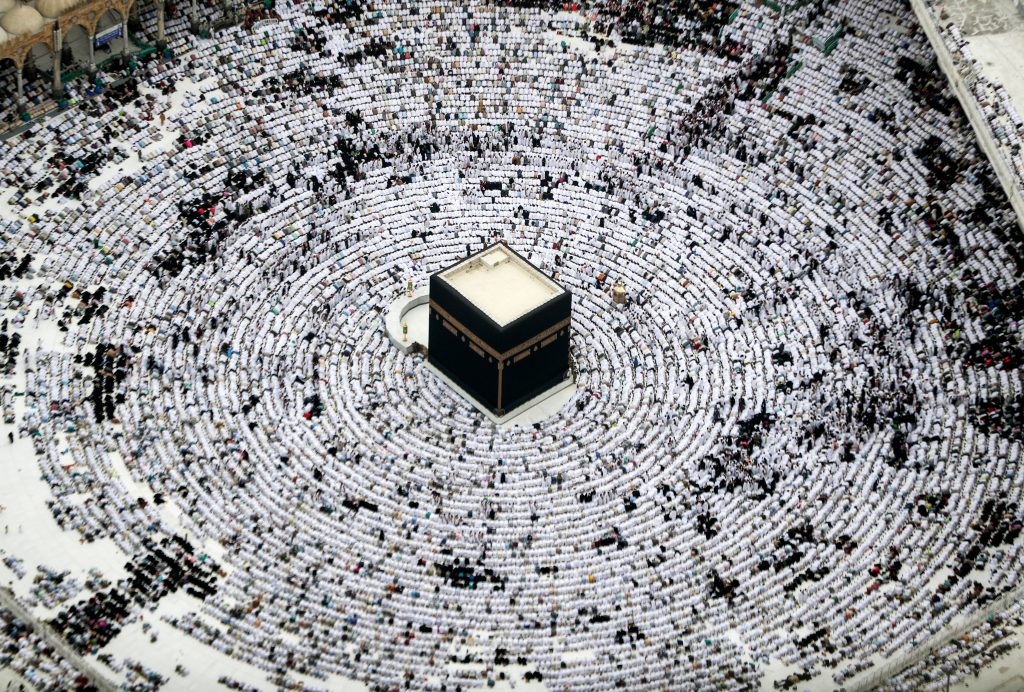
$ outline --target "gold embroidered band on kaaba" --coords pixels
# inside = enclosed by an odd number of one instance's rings
[[[474,351],[480,352],[481,350],[492,356],[502,364],[505,360],[538,343],[545,346],[552,342],[558,331],[569,326],[571,318],[566,318],[527,340],[504,352],[498,352],[452,316],[435,302],[430,300],[429,308],[439,314],[445,322],[445,327],[454,332],[459,332],[469,340]]]

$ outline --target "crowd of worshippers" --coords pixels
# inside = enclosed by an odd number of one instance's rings
[[[95,689],[88,679],[34,630],[31,624],[20,619],[10,610],[0,607],[0,670],[10,670],[22,678],[35,689],[47,691],[54,690],[72,690],[87,692]],[[25,689],[21,682],[7,685],[8,690]],[[16,688],[14,684],[22,685]]]
[[[215,592],[220,567],[204,554],[199,554],[188,540],[177,535],[162,538],[159,543],[146,545],[146,552],[136,556],[124,566],[130,575],[110,590],[98,592],[62,611],[48,623],[81,653],[96,653],[119,634],[127,619],[139,608],[150,609],[166,596],[181,590],[200,600]]]
[[[955,67],[961,74],[969,75],[968,83],[973,83],[971,89],[996,143],[1018,187],[1024,187],[1024,117],[1005,86],[991,79],[984,74],[978,61],[974,56],[960,28],[946,18],[941,8],[929,0],[927,4],[932,11],[940,30],[941,36],[953,59]]]
[[[894,2],[810,3],[779,22],[766,6],[639,3],[600,4],[586,37],[607,36],[592,54],[548,37],[549,15],[537,7],[388,4],[371,12],[353,1],[279,7],[280,24],[229,29],[207,42],[193,41],[173,17],[170,34],[180,60],[144,62],[116,109],[100,99],[85,117],[100,127],[81,134],[67,115],[11,141],[0,159],[22,198],[68,196],[70,209],[4,229],[17,248],[8,278],[30,253],[41,273],[19,287],[28,322],[56,319],[71,353],[24,349],[27,394],[47,404],[27,411],[18,431],[34,445],[58,524],[90,541],[109,536],[132,558],[127,581],[64,609],[51,623],[79,652],[99,651],[139,612],[181,590],[214,625],[186,616],[174,624],[197,641],[281,675],[350,676],[381,686],[477,685],[507,678],[510,664],[553,687],[588,689],[596,678],[624,689],[756,685],[774,660],[799,671],[777,685],[841,684],[1020,582],[1019,347],[1021,240],[991,170],[977,154],[909,9]],[[594,337],[573,340],[580,389],[572,406],[526,430],[496,429],[385,344],[379,318],[404,285],[500,238],[574,291],[574,316]],[[171,500],[224,549],[235,571],[230,579],[183,538],[154,534],[158,505]],[[148,503],[82,469],[111,470],[114,449],[155,493]],[[169,151],[131,169],[130,145],[165,118],[174,133]],[[847,31],[828,57],[793,34],[826,18]],[[633,299],[621,310],[610,305],[610,279],[626,277]],[[124,167],[118,184],[95,194],[88,182],[108,167]],[[211,85],[174,106],[171,97],[183,79]]]
[[[112,52],[112,43],[94,47],[92,54],[73,46],[72,41],[66,41],[62,48],[63,92],[55,96],[52,92],[52,74],[34,59],[27,60],[22,71],[24,103],[18,108],[15,70],[0,70],[0,133],[23,125],[30,112],[75,109],[94,115],[134,100],[134,75],[140,67],[168,61],[181,64],[174,56],[176,52],[188,49],[193,31],[207,37],[212,28],[240,25],[250,29],[258,22],[279,18],[275,10],[276,1],[244,2],[234,0],[221,3],[206,3],[203,7],[196,6],[196,26],[192,26],[190,19],[173,1],[165,4],[169,40],[173,47],[170,51],[144,51],[125,56]],[[156,4],[147,3],[140,8],[136,7],[128,19],[129,36],[139,37],[141,46],[157,42]],[[170,93],[167,86],[163,84],[164,93]]]
[[[17,332],[11,330],[8,318],[0,322],[0,372],[9,377],[14,375],[21,343],[21,335]]]
[[[899,692],[910,692],[923,689],[934,690],[943,689],[948,679],[961,679],[970,684],[977,684],[977,680],[985,667],[997,662],[1009,664],[1008,657],[1019,656],[1020,642],[1017,638],[1021,627],[1024,623],[1024,604],[1018,603],[1012,605],[1007,612],[994,615],[961,636],[944,643],[941,648],[917,663],[908,667],[886,682],[886,687]]]

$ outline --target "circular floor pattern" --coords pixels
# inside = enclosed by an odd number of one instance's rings
[[[903,147],[907,136],[867,124],[856,106],[833,105],[802,146],[789,147],[791,118],[741,103],[715,143],[694,135],[692,155],[638,173],[640,150],[659,157],[629,113],[680,118],[665,107],[682,88],[697,101],[709,88],[700,75],[648,83],[650,97],[633,93],[634,75],[591,66],[592,120],[545,127],[506,152],[498,125],[522,99],[523,122],[538,123],[541,99],[571,96],[566,82],[512,92],[498,63],[465,59],[452,74],[491,86],[477,108],[479,132],[447,120],[434,135],[450,141],[396,185],[393,169],[372,164],[334,206],[280,180],[293,165],[323,175],[335,160],[316,143],[321,111],[337,130],[359,102],[369,122],[356,139],[387,147],[424,136],[428,112],[422,101],[395,102],[411,75],[391,72],[370,84],[367,65],[345,72],[353,91],[268,99],[296,118],[287,127],[311,134],[255,156],[252,145],[197,143],[168,164],[199,173],[185,182],[155,173],[82,216],[98,245],[55,234],[48,277],[106,288],[115,307],[68,334],[67,349],[40,361],[35,381],[56,409],[85,395],[93,376],[75,351],[109,343],[123,355],[115,421],[90,421],[91,408],[67,404],[81,426],[62,448],[43,434],[37,453],[68,527],[105,533],[134,555],[159,522],[115,483],[99,483],[112,455],[122,457],[135,478],[188,514],[191,531],[224,547],[225,578],[184,623],[201,639],[271,672],[357,678],[382,687],[480,685],[507,669],[541,673],[551,689],[745,687],[759,684],[767,656],[794,670],[848,666],[868,655],[890,655],[949,621],[935,601],[964,604],[969,582],[936,590],[976,536],[958,522],[993,498],[1006,499],[996,524],[1018,518],[1020,442],[978,428],[972,407],[981,399],[1020,392],[1019,371],[987,366],[952,336],[955,321],[973,345],[987,337],[975,283],[957,281],[968,271],[1000,286],[1013,284],[1013,261],[996,250],[956,259],[939,244],[924,213],[885,225],[885,172],[850,183],[809,142],[834,140],[847,124],[871,134],[844,140],[861,162],[875,160],[879,146]],[[421,358],[395,351],[383,330],[381,311],[415,282],[499,237],[573,291],[573,351],[579,370],[577,395],[555,416],[522,431],[495,427],[428,372]],[[207,205],[223,191],[225,160],[245,150],[252,169],[277,178],[271,208],[215,234],[143,221],[136,200]],[[895,51],[874,53],[875,18],[862,15],[842,48],[884,77],[873,87],[922,137],[940,131],[956,153],[970,151],[967,129],[936,112],[921,113],[891,74]],[[229,88],[236,69],[219,62],[226,97],[185,107],[184,127],[226,137],[248,97]],[[879,165],[904,168],[921,196],[940,195],[965,215],[982,200],[983,164],[967,164],[953,191],[937,191],[910,155]],[[530,12],[527,39],[543,75],[570,69],[566,50],[534,34],[539,15]],[[298,58],[243,33],[222,39],[285,70],[299,68]],[[809,54],[791,89],[831,87],[839,63]],[[964,246],[994,246],[999,220],[961,230]],[[640,49],[621,58],[628,66],[660,74],[661,49]],[[743,129],[762,138],[764,161],[735,153]],[[633,304],[620,312],[605,291],[616,278],[626,282]],[[747,8],[736,30],[761,28],[765,8]],[[95,250],[122,242],[134,249],[104,265]],[[471,158],[462,145],[481,136],[494,151]],[[322,28],[328,45],[341,46],[348,35],[341,25]],[[481,7],[477,16],[507,22],[519,11]],[[816,178],[828,180],[817,207],[803,203]],[[393,110],[372,115],[362,96],[387,99]],[[52,432],[60,422],[35,411],[30,424]],[[71,457],[91,474],[88,480],[60,471]],[[619,128],[627,142],[608,146],[605,123]],[[999,566],[985,579],[1002,586],[1013,568]],[[904,572],[880,588],[874,568]],[[486,194],[488,181],[507,181],[505,194]],[[982,454],[995,465],[982,473],[975,464]],[[292,41],[280,25],[268,40]],[[429,38],[454,34],[438,24]]]

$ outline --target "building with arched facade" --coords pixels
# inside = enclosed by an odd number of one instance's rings
[[[16,69],[18,98],[19,104],[23,99],[23,71],[33,51],[40,46],[48,50],[53,60],[53,91],[55,96],[61,96],[63,89],[61,74],[62,49],[69,34],[77,30],[83,31],[88,38],[88,71],[95,71],[95,46],[101,20],[110,13],[115,14],[120,24],[120,36],[124,38],[122,53],[128,53],[128,18],[137,0],[38,0],[32,4],[21,3],[16,0],[0,0],[0,64],[10,61]],[[164,40],[164,0],[154,0],[158,13],[158,43]]]

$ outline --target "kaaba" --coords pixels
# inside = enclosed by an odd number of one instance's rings
[[[569,353],[572,294],[503,243],[497,243],[430,276],[428,362],[493,414],[501,416],[565,381],[570,375]]]

